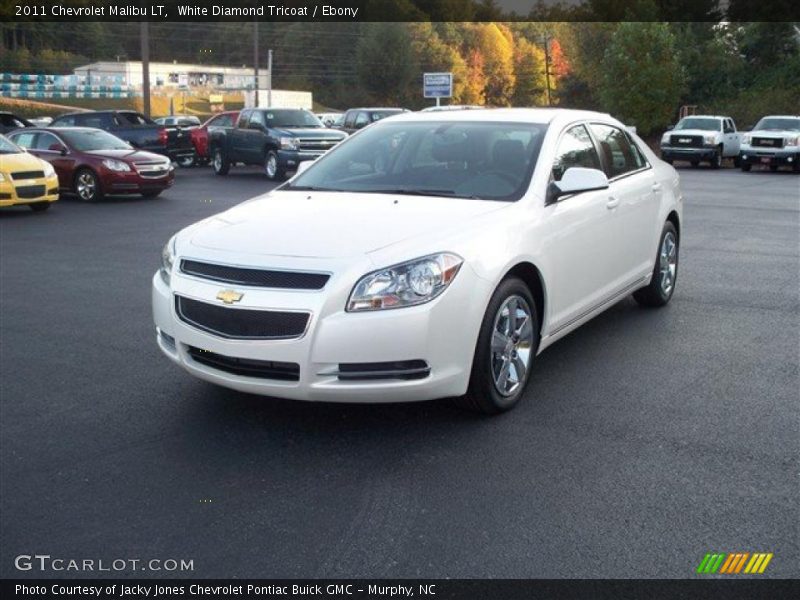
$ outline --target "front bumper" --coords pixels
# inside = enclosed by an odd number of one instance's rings
[[[241,309],[309,310],[311,318],[304,334],[296,339],[272,340],[235,340],[222,338],[189,325],[178,317],[175,309],[174,294],[221,306],[215,295],[227,285],[174,273],[169,287],[157,272],[152,280],[152,300],[157,342],[164,355],[196,377],[235,390],[268,396],[298,400],[372,403],[417,401],[462,395],[467,389],[478,332],[491,288],[464,264],[457,277],[443,294],[427,304],[400,309],[357,313],[344,312],[345,302],[358,276],[333,276],[324,289],[317,292],[238,287],[237,291],[245,291]],[[299,365],[298,381],[287,381],[232,373],[203,364],[192,357],[191,348],[224,357],[256,361],[272,361]],[[342,363],[387,363],[399,361],[424,361],[430,372],[420,378],[389,377],[355,381],[338,375]]]
[[[172,170],[160,177],[142,177],[138,172],[111,172],[107,170],[101,174],[101,183],[104,193],[111,195],[138,194],[162,191],[170,187],[174,184],[174,171]]]
[[[7,173],[0,185],[0,207],[4,207],[18,205],[25,205],[42,202],[56,202],[59,198],[59,185],[57,176],[53,175],[52,177],[21,181],[12,181]],[[38,187],[42,189],[43,193],[29,198],[25,188]],[[21,188],[18,192],[17,188]]]
[[[741,149],[739,157],[741,164],[747,164],[752,165],[763,164],[769,166],[785,166],[797,168],[800,161],[800,148],[784,149],[771,149],[747,147]]]
[[[661,146],[661,158],[664,160],[704,161],[713,159],[717,151],[717,146],[689,147]]]
[[[304,151],[280,149],[278,152],[278,164],[280,169],[284,171],[295,171],[300,162],[316,160],[326,152],[324,151]]]

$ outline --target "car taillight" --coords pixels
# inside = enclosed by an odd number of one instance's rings
[[[163,129],[159,130],[159,143],[164,146],[166,146],[168,142],[168,134],[166,129]]]

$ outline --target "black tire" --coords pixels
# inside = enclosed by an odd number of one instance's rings
[[[650,307],[660,307],[666,305],[673,295],[677,279],[679,262],[679,237],[673,222],[667,221],[664,226],[659,241],[654,268],[650,284],[634,292],[633,297],[640,305]],[[669,287],[665,285],[663,268],[665,268],[664,256],[665,250],[665,242],[669,236],[672,241],[674,249],[674,269],[671,268],[671,261],[667,260],[667,268],[669,272]],[[669,259],[672,255],[667,246],[667,259]]]
[[[145,198],[154,198],[158,196],[162,193],[163,190],[159,190],[155,191],[150,191],[142,192],[141,196],[142,195]]]
[[[92,170],[84,168],[79,170],[76,174],[74,180],[73,190],[81,201],[86,202],[95,202],[103,198],[103,194],[98,177]]]
[[[32,211],[37,212],[43,212],[50,208],[51,202],[39,202],[28,205]]]
[[[752,167],[753,166],[749,163],[742,162],[740,166],[742,172],[750,172]]]
[[[497,414],[513,408],[520,400],[530,379],[530,374],[539,342],[539,325],[536,305],[530,290],[520,278],[510,277],[500,283],[488,304],[480,330],[474,354],[469,386],[466,395],[453,399],[457,406],[464,409],[485,414]],[[527,366],[523,375],[519,377],[518,360],[524,365],[527,358]],[[502,334],[498,328],[510,331],[512,324],[516,325],[513,335]],[[503,338],[507,344],[499,351],[497,345]],[[510,386],[504,393],[500,392],[499,385]],[[523,313],[527,315],[527,326],[521,317]],[[508,316],[513,312],[515,316],[513,322]],[[496,375],[500,376],[501,384],[495,380]],[[512,368],[516,378],[512,379]],[[495,337],[496,328],[499,337]]]
[[[723,158],[722,148],[718,147],[715,152],[714,156],[712,158],[709,162],[711,168],[716,170],[722,168]]]
[[[195,154],[190,155],[181,157],[176,161],[178,166],[182,168],[191,168],[197,164],[197,159]]]
[[[285,170],[280,165],[277,152],[274,150],[270,149],[265,154],[263,166],[264,172],[268,179],[272,181],[282,181],[285,177]]]
[[[770,171],[775,172],[777,172],[779,167],[777,166],[779,165],[770,165],[769,167]]]
[[[212,152],[212,166],[216,175],[223,176],[228,174],[231,165],[224,152],[221,147],[215,147]]]
[[[733,158],[734,169],[735,168],[740,168],[742,164],[741,159],[738,155]]]

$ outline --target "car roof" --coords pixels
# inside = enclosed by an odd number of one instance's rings
[[[766,115],[761,118],[781,118],[796,119],[800,119],[800,115]]]
[[[347,110],[349,111],[360,110],[377,112],[380,111],[398,111],[407,112],[407,109],[396,107],[358,107],[356,108],[351,108]]]
[[[616,123],[618,121],[606,113],[591,111],[555,108],[493,108],[482,110],[465,110],[414,112],[407,112],[391,117],[392,122],[403,121],[460,121],[483,122],[487,121],[506,122],[526,122],[547,124],[557,120],[568,121],[591,120],[602,120]]]
[[[714,115],[687,115],[682,119],[689,118],[700,118],[721,119],[728,119],[732,118],[728,116]]]

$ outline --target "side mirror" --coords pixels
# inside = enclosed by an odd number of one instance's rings
[[[305,171],[312,165],[314,161],[312,160],[306,160],[298,163],[295,175],[299,175]]]
[[[567,169],[560,181],[550,183],[547,191],[546,206],[557,202],[560,197],[590,191],[605,189],[609,188],[609,182],[605,172],[596,169],[577,167],[572,167]]]
[[[674,124],[671,124],[666,127],[666,131],[670,131],[674,129]]]

